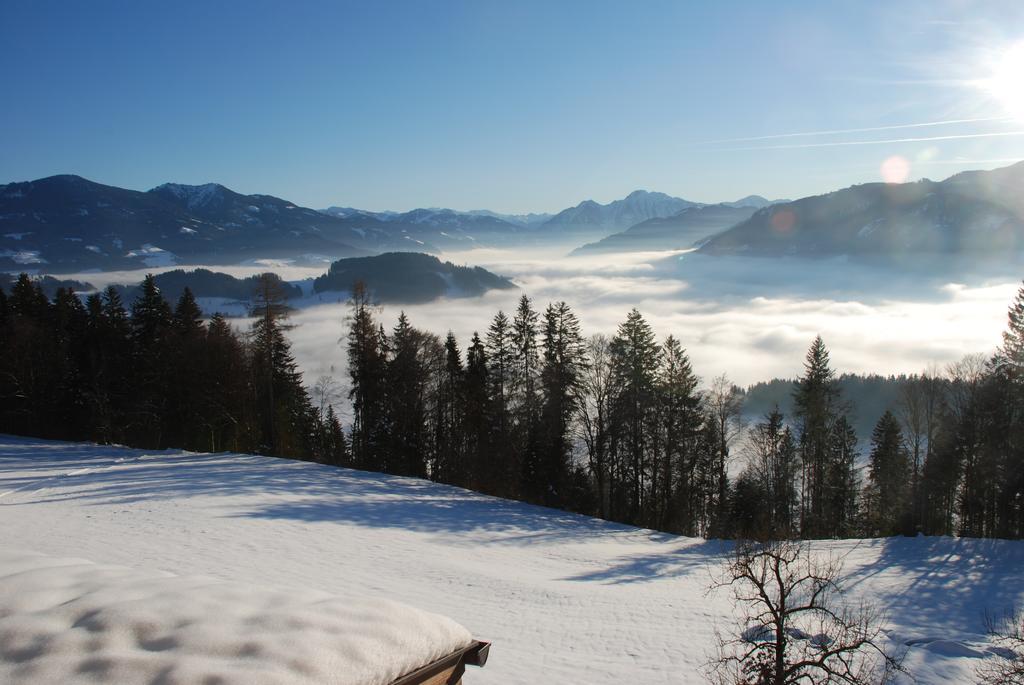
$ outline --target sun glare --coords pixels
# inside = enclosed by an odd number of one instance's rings
[[[982,87],[1006,109],[1008,114],[1024,121],[1024,39],[1012,45],[994,62],[990,76],[982,81]]]

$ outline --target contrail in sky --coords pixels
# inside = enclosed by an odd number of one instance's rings
[[[922,160],[914,160],[915,166],[932,165],[943,165],[980,164],[1010,164],[1022,161],[1021,157],[1015,158],[1002,158],[980,159],[944,159]]]
[[[876,140],[844,141],[813,143],[800,143],[781,145],[753,146],[728,148],[716,148],[716,150],[724,151],[774,150],[850,146],[877,145],[949,140],[1014,136],[1024,136],[1024,131],[1006,131],[998,132],[922,137]]]
[[[871,127],[788,133],[749,137],[744,137],[703,141],[695,145],[736,142],[746,142],[801,137],[836,135],[852,133],[871,132],[929,127],[970,123],[1010,121],[1013,117],[987,117],[983,118],[956,119],[917,123]]]

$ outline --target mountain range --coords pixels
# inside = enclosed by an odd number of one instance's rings
[[[403,212],[374,212],[335,205],[319,212],[270,195],[242,195],[216,183],[202,185],[164,184],[144,192],[104,185],[70,174],[0,186],[0,271],[34,270],[55,273],[152,267],[177,264],[229,264],[276,257],[310,264],[390,252],[435,253],[473,248],[587,243],[574,254],[678,249],[699,244],[701,253],[715,255],[871,256],[922,253],[1020,254],[1024,244],[1024,162],[1003,169],[965,172],[940,182],[926,180],[903,184],[870,183],[792,201],[770,201],[754,194],[733,202],[705,204],[642,189],[604,205],[589,199],[555,214],[502,214],[486,210],[459,211],[443,208],[424,208]]]
[[[805,257],[899,257],[909,255],[927,255],[960,254],[1018,258],[1024,250],[1024,161],[1011,166],[989,171],[962,172],[940,182],[929,180],[901,184],[871,183],[762,208],[747,219],[709,239],[700,248],[700,252],[713,255],[734,254],[761,256],[791,255]]]
[[[670,216],[683,208],[701,205],[660,193],[636,191],[625,198],[603,205],[590,200],[556,214],[501,214],[487,210],[459,211],[442,208],[416,209],[406,212],[376,212],[337,206],[318,211],[269,195],[242,195],[219,184],[190,185],[167,183],[144,192],[100,184],[74,175],[62,175],[0,186],[0,270],[43,270],[53,273],[152,267],[179,264],[230,264],[265,258],[284,258],[315,263],[393,251],[435,253],[484,246],[513,246],[598,239],[643,220]]]
[[[699,241],[729,228],[751,217],[758,208],[754,206],[735,205],[731,202],[722,204],[689,206],[668,217],[655,217],[639,223],[622,232],[612,234],[596,242],[586,244],[574,250],[570,256],[631,252],[672,250],[689,248]]]
[[[268,195],[241,195],[217,184],[194,186],[168,184],[143,192],[102,185],[72,174],[0,186],[0,269],[35,268],[57,273],[94,269],[117,269],[167,265],[181,260],[197,264],[240,262],[251,258],[294,257],[304,254],[351,256],[371,253],[346,242],[344,228],[337,219]]]

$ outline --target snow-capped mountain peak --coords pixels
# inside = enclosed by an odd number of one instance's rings
[[[170,195],[185,203],[190,210],[204,207],[215,201],[222,199],[229,190],[222,185],[215,183],[210,183],[199,185],[192,185],[173,183],[165,183],[153,189],[149,192]]]

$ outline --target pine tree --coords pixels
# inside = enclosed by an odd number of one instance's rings
[[[168,356],[171,381],[168,386],[169,405],[167,411],[169,416],[167,441],[169,445],[190,449],[200,449],[207,443],[205,431],[200,427],[203,421],[196,398],[202,393],[202,387],[207,381],[201,369],[201,358],[205,351],[206,331],[203,325],[202,313],[190,289],[186,287],[179,299],[172,315]]]
[[[1003,343],[997,355],[997,364],[1005,368],[1006,372],[1017,382],[1024,383],[1024,285],[1019,289],[1014,301],[1010,306],[1007,317],[1007,328],[1003,334]]]
[[[9,367],[13,357],[11,348],[12,330],[12,319],[7,296],[0,286],[0,432],[12,432],[12,428],[9,422],[13,412],[13,389],[10,380],[12,376],[12,371]]]
[[[996,503],[998,520],[996,535],[1015,538],[1024,537],[1024,287],[1021,287],[1009,309],[1007,328],[1003,335],[1003,344],[995,359],[991,394],[994,400],[989,404],[994,420],[989,435],[992,439],[989,450],[994,452],[1000,485]]]
[[[52,363],[50,305],[38,284],[22,272],[12,287],[7,306],[9,326],[5,374],[0,380],[0,395],[3,399],[4,413],[2,421],[6,431],[20,434],[53,437],[45,415],[52,398],[48,396],[51,383]]]
[[[365,283],[358,282],[354,285],[349,305],[347,347],[348,368],[351,382],[349,396],[352,403],[353,423],[350,448],[354,465],[359,468],[382,471],[387,469],[386,451],[387,447],[386,336],[379,332],[373,314],[373,306]]]
[[[325,439],[321,450],[324,457],[323,462],[335,466],[342,466],[348,463],[349,458],[345,436],[340,422],[332,406],[328,405],[325,417],[323,421],[323,432]]]
[[[103,293],[90,296],[87,305],[87,329],[85,347],[88,368],[84,391],[91,411],[90,421],[93,428],[90,438],[102,443],[118,442],[123,443],[128,441],[125,431],[131,393],[131,365],[133,357],[131,346],[131,324],[118,291],[111,285]]]
[[[85,392],[84,372],[86,368],[87,313],[80,299],[70,289],[60,288],[56,292],[51,310],[50,363],[50,373],[53,390],[52,400],[48,404],[46,422],[53,426],[52,435],[60,439],[76,439],[89,430],[90,413]]]
[[[849,538],[857,533],[859,516],[858,503],[859,486],[856,465],[859,458],[858,439],[855,431],[846,414],[839,414],[836,419],[831,436],[831,448],[826,469],[826,507],[827,534],[834,537]]]
[[[827,491],[830,467],[834,451],[833,431],[838,417],[839,392],[834,373],[830,366],[828,351],[821,337],[817,335],[806,355],[804,375],[796,382],[794,390],[795,417],[797,421],[798,447],[802,464],[800,527],[801,537],[808,538],[826,537],[832,535],[836,522],[829,508],[830,499]]]
[[[140,291],[132,305],[131,320],[133,339],[136,344],[145,352],[159,345],[162,341],[171,323],[172,315],[169,305],[162,295],[152,274],[148,274],[140,286]]]
[[[684,349],[674,336],[669,336],[661,348],[661,361],[655,388],[656,412],[661,448],[656,451],[650,490],[650,506],[653,515],[646,524],[674,530],[689,535],[706,534],[708,524],[708,504],[715,494],[713,490],[710,452],[706,448],[703,404],[698,390],[698,382]],[[654,362],[658,361],[657,348],[648,347],[642,354],[654,355]],[[639,368],[647,366],[641,362]]]
[[[524,478],[524,494],[528,500],[552,506],[566,505],[571,467],[571,423],[578,409],[579,390],[586,365],[585,348],[578,319],[565,302],[548,305],[544,315],[542,352],[541,389],[543,399],[538,449],[535,460],[527,463]]]
[[[35,282],[25,273],[21,273],[12,287],[8,305],[12,315],[20,317],[24,320],[43,321],[49,313],[49,302],[39,284]]]
[[[278,456],[310,458],[314,451],[316,427],[315,413],[292,354],[285,333],[291,327],[285,323],[291,309],[285,304],[285,296],[279,280],[264,274],[257,277],[251,312],[254,318],[250,338],[254,400],[260,432],[259,444],[261,451]]]
[[[164,445],[167,396],[166,390],[170,381],[168,357],[170,348],[168,337],[171,321],[171,310],[156,284],[153,274],[148,274],[141,285],[139,294],[132,304],[131,325],[131,339],[134,356],[133,370],[134,396],[129,408],[129,432],[134,443],[147,447],[160,447]]]
[[[226,319],[221,314],[215,314],[208,322],[202,356],[199,361],[205,381],[197,398],[198,414],[202,417],[200,426],[205,434],[203,449],[214,451],[224,450],[251,451],[257,449],[260,430],[255,419],[253,376],[243,344]]]
[[[539,390],[539,380],[541,367],[538,347],[539,325],[539,315],[533,308],[531,301],[525,294],[520,297],[512,324],[511,339],[513,350],[513,364],[511,378],[511,407],[515,425],[512,451],[516,456],[520,473],[510,475],[508,493],[520,493],[524,476],[539,461],[539,455],[541,400]]]
[[[464,378],[463,395],[465,406],[464,415],[465,455],[465,469],[460,473],[457,469],[452,476],[452,481],[456,484],[463,484],[488,492],[484,486],[486,478],[480,475],[492,472],[491,457],[491,410],[489,393],[488,364],[485,345],[476,332],[474,332],[467,353],[466,370]]]
[[[613,440],[618,461],[621,465],[618,469],[625,479],[626,512],[622,512],[628,522],[642,524],[648,508],[647,495],[653,473],[652,452],[656,421],[657,380],[661,350],[655,339],[654,332],[638,310],[632,309],[610,343],[613,384],[616,389],[613,405]]]
[[[533,308],[530,300],[524,293],[519,300],[510,335],[511,343],[513,348],[512,393],[517,405],[516,409],[521,421],[526,422],[535,419],[539,409],[539,402],[537,389],[540,367],[537,338],[539,334],[538,324],[539,316]]]
[[[387,379],[389,391],[390,444],[388,472],[407,476],[426,477],[426,461],[424,456],[428,442],[424,396],[426,381],[426,371],[420,357],[422,334],[411,326],[403,311],[391,337],[392,356],[387,365]]]
[[[899,423],[891,411],[886,411],[877,423],[872,433],[869,460],[868,485],[865,500],[867,531],[870,536],[889,536],[906,529],[906,517],[909,512],[911,464]]]
[[[741,518],[733,524],[740,536],[761,539],[779,539],[791,537],[796,531],[796,518],[798,507],[796,484],[799,468],[794,441],[789,428],[785,426],[783,414],[776,407],[754,426],[750,432],[749,445],[751,460],[741,476],[742,489],[738,481],[736,496],[742,500],[737,504],[743,507],[752,507],[755,511],[740,508]],[[751,503],[743,503],[742,498],[756,492],[758,499]],[[737,510],[734,504],[734,518]]]
[[[435,422],[435,437],[437,460],[436,467],[432,475],[435,480],[458,485],[466,485],[466,463],[464,426],[465,418],[465,374],[460,349],[453,333],[449,330],[444,343],[445,357],[445,364],[439,387],[438,416]]]
[[[499,311],[493,319],[487,333],[485,347],[487,352],[491,426],[491,440],[493,451],[486,473],[480,475],[485,479],[487,491],[509,495],[514,491],[507,487],[517,479],[520,467],[515,458],[514,428],[512,411],[513,403],[512,393],[515,382],[515,352],[510,321],[503,311]]]

